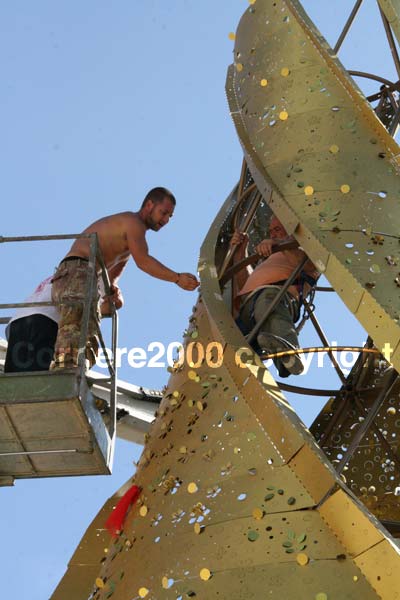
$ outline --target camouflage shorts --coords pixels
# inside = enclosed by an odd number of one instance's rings
[[[50,368],[66,368],[78,366],[83,313],[85,304],[89,300],[85,297],[86,292],[87,272],[88,263],[78,259],[62,262],[57,269],[52,280],[52,299],[59,309],[60,318],[53,362]],[[95,364],[99,346],[97,333],[100,321],[99,294],[96,285],[92,296],[86,341],[82,348],[91,366]]]

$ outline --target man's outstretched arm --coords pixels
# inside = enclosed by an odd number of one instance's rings
[[[134,222],[130,232],[127,237],[129,250],[137,266],[142,270],[152,276],[162,280],[171,282],[176,284],[183,289],[190,291],[194,290],[199,284],[196,277],[189,273],[178,273],[172,270],[150,255],[148,251],[148,247],[143,231]]]

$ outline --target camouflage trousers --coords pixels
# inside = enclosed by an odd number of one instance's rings
[[[88,263],[80,258],[61,262],[52,279],[52,299],[59,309],[60,317],[53,361],[50,367],[52,369],[77,367],[78,363],[84,305],[89,301],[91,303],[87,337],[84,347],[85,355],[91,366],[95,364],[99,346],[97,333],[100,321],[99,294],[96,285],[91,301],[85,297],[86,290],[87,272]]]

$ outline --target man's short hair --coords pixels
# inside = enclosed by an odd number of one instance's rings
[[[150,200],[155,204],[163,202],[164,199],[167,198],[171,201],[174,206],[176,205],[176,200],[174,196],[171,191],[164,187],[155,187],[148,192],[144,199],[142,203],[141,208],[143,208],[148,200]]]

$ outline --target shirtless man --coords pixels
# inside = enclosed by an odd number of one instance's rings
[[[150,255],[145,237],[147,230],[158,231],[167,224],[172,216],[176,203],[174,196],[166,188],[158,187],[151,190],[146,196],[138,212],[125,212],[102,218],[90,225],[83,233],[97,233],[99,245],[110,280],[112,295],[110,299],[118,310],[123,304],[123,298],[117,282],[131,255],[139,268],[153,277],[176,284],[183,289],[189,291],[195,290],[199,284],[196,277],[189,273],[179,273],[169,268]],[[60,318],[53,362],[51,368],[75,367],[78,363],[79,341],[85,291],[85,286],[90,249],[90,239],[80,238],[75,241],[67,255],[61,262],[53,278],[52,293],[53,301],[59,306]],[[92,307],[86,349],[86,356],[91,366],[95,363],[98,349],[96,333],[100,317],[98,305],[98,292],[92,299]],[[103,302],[101,309],[102,314],[108,313],[107,302]]]
[[[237,283],[240,288],[235,300],[240,306],[240,311],[237,323],[245,335],[249,333],[255,324],[260,321],[282,285],[288,278],[304,257],[304,252],[298,248],[289,250],[273,252],[273,246],[285,240],[291,240],[283,226],[277,218],[273,216],[270,223],[269,230],[270,238],[264,240],[256,246],[255,251],[266,259],[249,274],[247,269],[242,269],[237,275]],[[255,349],[264,353],[274,353],[287,350],[293,350],[299,347],[297,334],[294,326],[299,310],[299,290],[303,286],[303,294],[307,295],[310,289],[309,284],[297,280],[289,287],[287,292],[262,326],[257,336],[257,345]],[[281,377],[286,377],[292,374],[300,374],[304,368],[299,354],[273,359]],[[238,247],[234,257],[238,262],[244,257],[248,241],[248,235],[236,230],[232,238],[231,244]],[[319,274],[314,265],[308,260],[303,270],[306,277],[315,280]]]

